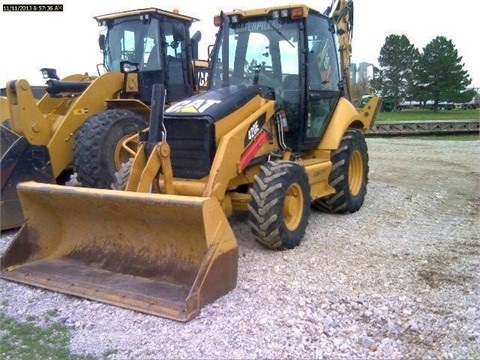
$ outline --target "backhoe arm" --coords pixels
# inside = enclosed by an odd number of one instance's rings
[[[346,98],[351,101],[351,81],[350,68],[352,48],[351,43],[353,32],[353,0],[335,0],[330,7],[325,11],[329,14],[333,11],[331,17],[337,22],[338,39],[340,47],[339,49],[341,64],[342,76]]]

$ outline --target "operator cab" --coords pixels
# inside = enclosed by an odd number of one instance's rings
[[[216,45],[212,57],[211,89],[229,86],[252,86],[267,87],[272,90],[278,105],[278,109],[286,112],[288,127],[284,131],[285,144],[293,151],[300,151],[315,148],[318,144],[339,98],[343,95],[343,85],[341,80],[338,47],[335,35],[336,25],[330,18],[304,6],[290,6],[288,7],[266,9],[264,13],[237,11],[215,18],[216,25],[220,26]],[[228,51],[222,51],[224,44]]]
[[[106,34],[100,35],[99,42],[100,47],[103,52],[103,66],[107,72],[116,71],[121,71],[121,63],[127,61],[137,65],[139,81],[139,99],[146,103],[150,103],[153,84],[160,83],[164,84],[167,89],[167,102],[179,101],[193,94],[193,76],[190,71],[192,62],[192,47],[190,43],[189,29],[192,22],[197,21],[197,19],[158,9],[152,8],[148,9],[128,11],[95,17],[99,25],[106,27]]]

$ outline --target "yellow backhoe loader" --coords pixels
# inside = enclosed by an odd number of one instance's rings
[[[19,184],[18,189],[26,221],[1,260],[1,277],[7,279],[96,300],[180,321],[187,321],[195,317],[204,306],[235,288],[237,282],[238,244],[227,219],[234,211],[247,211],[253,237],[269,249],[292,249],[299,245],[307,227],[312,206],[326,212],[349,213],[359,210],[364,202],[368,177],[368,155],[364,132],[371,128],[382,101],[375,95],[359,110],[351,103],[349,66],[353,2],[341,0],[322,13],[303,5],[289,5],[246,11],[237,10],[214,17],[219,29],[212,55],[212,67],[208,76],[209,90],[164,109],[165,89],[160,83],[153,88],[149,128],[123,143],[138,142],[134,156],[117,171],[114,189],[80,188],[30,182]]]
[[[41,70],[46,80],[46,93],[40,100],[36,99],[28,82],[22,79],[8,82],[6,86],[6,98],[0,99],[0,113],[2,122],[8,119],[0,128],[2,141],[1,166],[2,181],[1,196],[1,230],[17,227],[24,223],[15,188],[19,182],[29,180],[65,184],[75,171],[77,182],[90,187],[109,188],[121,163],[132,156],[123,152],[117,145],[121,139],[148,127],[152,84],[163,83],[168,90],[167,105],[191,96],[200,91],[197,75],[198,70],[206,66],[206,62],[198,60],[198,44],[202,36],[198,31],[190,38],[189,26],[198,19],[176,13],[154,8],[148,8],[104,15],[95,17],[103,32],[98,39],[103,55],[103,74],[98,76],[72,75],[60,80],[54,69],[45,68]]]

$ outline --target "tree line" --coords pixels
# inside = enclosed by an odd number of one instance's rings
[[[476,91],[468,87],[472,81],[459,54],[452,41],[443,36],[438,36],[426,45],[421,52],[415,47],[405,35],[398,35],[392,34],[386,37],[385,42],[380,51],[378,59],[379,67],[373,69],[373,77],[369,82],[370,89],[384,98],[389,98],[395,104],[399,104],[404,101],[418,101],[424,104],[428,101],[433,101],[433,110],[438,110],[440,102],[449,102],[464,103],[469,101],[476,95]],[[360,96],[366,93],[364,88],[367,84],[357,83],[354,91]]]

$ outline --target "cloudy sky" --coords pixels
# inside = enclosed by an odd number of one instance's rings
[[[40,75],[39,69],[43,67],[55,67],[60,77],[75,73],[83,73],[96,74],[96,64],[101,61],[97,40],[99,29],[93,16],[135,8],[156,7],[171,11],[176,7],[181,13],[201,19],[192,28],[192,33],[199,29],[202,33],[201,50],[205,58],[207,46],[213,43],[216,30],[213,26],[213,16],[223,10],[246,9],[291,3],[287,1],[275,0],[254,1],[250,0],[209,0],[205,1],[185,0],[166,1],[162,0],[99,0],[95,1],[55,0],[44,1],[32,0],[26,1],[10,0],[2,3],[17,4],[23,3],[36,4],[64,4],[64,12],[0,12],[0,33],[2,34],[0,58],[0,88],[9,80],[24,78],[34,85],[43,85],[44,81]],[[354,0],[355,9],[354,14],[353,49],[352,61],[378,64],[378,56],[386,37],[391,34],[404,35],[421,51],[435,36],[444,36],[453,42],[472,80],[471,86],[480,88],[480,53],[478,49],[479,40],[478,24],[478,13],[472,9],[477,7],[477,0],[464,0],[456,8],[454,2],[441,2],[437,0]],[[295,2],[313,7],[323,12],[332,0],[309,0]]]

